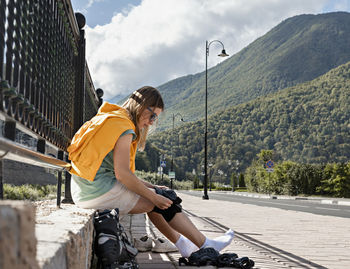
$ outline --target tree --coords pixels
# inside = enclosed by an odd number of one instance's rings
[[[325,168],[326,179],[321,181],[321,185],[317,189],[318,193],[331,195],[337,197],[343,197],[350,198],[350,162],[346,164],[343,163],[339,164],[328,164]]]
[[[237,178],[235,173],[232,173],[231,176],[230,180],[231,184],[233,190],[235,190],[237,186]]]
[[[244,174],[242,173],[240,173],[239,178],[239,186],[242,187],[246,187],[244,178]]]
[[[196,189],[200,188],[199,182],[200,183],[199,179],[197,175],[194,176],[192,182],[193,180],[193,188]]]

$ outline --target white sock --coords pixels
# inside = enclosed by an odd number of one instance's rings
[[[214,248],[215,250],[220,251],[230,244],[234,237],[234,231],[230,229],[225,233],[225,235],[212,239],[207,238],[201,248],[210,247]]]
[[[190,256],[192,252],[194,252],[198,250],[199,248],[191,241],[187,238],[182,235],[180,235],[180,237],[176,243],[175,244],[175,245],[178,249],[181,255],[186,258]]]

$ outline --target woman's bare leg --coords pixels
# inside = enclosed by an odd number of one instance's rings
[[[181,213],[177,213],[171,221],[170,223],[167,223],[163,217],[159,214],[155,212],[152,212],[154,205],[148,200],[142,197],[140,197],[134,208],[128,213],[133,214],[147,213],[151,220],[161,233],[168,238],[171,242],[175,243],[180,237],[179,233],[183,234],[186,237],[199,247],[202,246],[205,240],[205,236],[200,232],[188,218],[185,214]]]
[[[150,213],[156,227],[172,242],[177,241],[175,240],[180,238],[179,233],[185,236],[191,241],[199,248],[203,246],[208,247],[213,247],[219,251],[228,245],[232,240],[235,233],[231,230],[227,231],[224,236],[219,237],[212,240],[207,238],[203,235],[183,212],[176,213],[172,220],[168,223],[163,219],[159,218],[163,216],[158,216],[152,212],[154,205],[148,200],[142,197],[140,197],[138,201],[134,207],[129,213],[133,214],[144,213]],[[189,245],[186,242],[185,245]]]
[[[171,227],[165,220],[162,215],[155,212],[150,212],[149,211],[148,216],[152,222],[163,235],[173,243],[175,244],[178,240],[180,236],[180,234]]]
[[[138,201],[134,207],[129,213],[132,214],[147,213],[149,217],[152,222],[164,236],[168,238],[171,242],[176,243],[180,236],[180,234],[171,227],[165,220],[162,215],[159,214],[155,212],[152,212],[154,205],[148,200],[142,197],[140,197]]]
[[[177,213],[169,223],[170,226],[175,230],[186,237],[191,241],[199,248],[204,244],[206,238],[197,228],[186,215],[182,212],[178,213]]]
[[[154,206],[154,204],[150,202],[150,201],[142,197],[140,197],[137,202],[135,206],[127,213],[132,214],[138,214],[150,212],[153,210]]]
[[[157,227],[159,231],[167,237],[178,249],[180,253],[183,257],[189,257],[191,254],[199,249],[194,243],[173,229],[165,220],[162,215],[155,212],[149,212],[148,215],[153,224]]]

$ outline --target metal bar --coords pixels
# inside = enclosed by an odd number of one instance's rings
[[[4,71],[4,65],[3,67],[4,59],[5,39],[5,31],[6,15],[5,17],[6,11],[6,1],[4,0],[0,0],[0,78],[3,78],[4,74],[3,69]],[[0,106],[2,107],[2,100]]]
[[[4,130],[4,137],[13,141],[15,140],[16,128],[16,122],[14,121],[7,120],[5,121]]]
[[[64,6],[65,10],[68,15],[69,23],[70,21],[70,26],[74,35],[75,39],[74,39],[75,41],[79,39],[79,27],[74,13],[72,5],[70,0],[64,0]]]
[[[0,162],[0,199],[3,199],[4,197],[3,182],[3,160],[1,157]]]
[[[81,126],[84,122],[85,115],[84,114],[84,103],[85,95],[84,97],[85,87],[85,71],[86,73],[85,66],[85,32],[84,30],[80,30],[80,39],[78,49],[78,55],[76,58],[76,70],[77,74],[75,84],[75,95],[74,99],[76,104],[74,114],[74,132],[76,132]]]
[[[206,200],[210,199],[209,198],[207,191],[208,176],[207,171],[207,157],[208,153],[207,146],[208,148],[207,141],[207,121],[208,123],[207,116],[208,112],[207,111],[208,94],[207,83],[208,78],[207,75],[207,62],[209,50],[208,41],[206,41],[206,52],[205,71],[205,126],[204,141],[205,145],[204,155],[205,153],[204,160],[204,180],[203,184],[204,194],[202,198]]]
[[[65,198],[71,201],[70,188],[70,163],[45,155],[45,146],[50,143],[61,150],[65,151],[72,137],[84,122],[96,114],[101,98],[96,93],[85,58],[85,36],[83,28],[85,24],[85,19],[83,15],[74,14],[70,0],[30,0],[26,1],[12,0],[0,0],[0,113],[6,116],[4,138],[0,138],[0,155],[5,152],[9,152],[5,158],[13,160],[50,168],[66,172],[66,187]],[[31,131],[38,137],[37,152],[15,142],[18,134],[16,130],[20,126]]]
[[[41,153],[45,154],[46,141],[43,139],[38,139],[37,144],[37,151]]]
[[[63,200],[62,199],[62,203],[73,203],[72,197],[71,194],[71,174],[67,171],[65,171],[65,196]],[[69,161],[68,154],[66,154],[65,159],[68,164]]]
[[[57,203],[56,203],[58,208],[60,208],[61,202],[61,195],[62,179],[62,172],[60,171],[58,172],[57,191]]]
[[[25,148],[21,145],[17,143],[4,138],[0,137],[0,152],[1,155],[5,152],[9,152],[6,157],[6,158],[15,160],[19,161],[23,161],[23,162],[46,167],[57,170],[69,170],[71,166],[69,163],[57,159],[29,149]]]
[[[6,120],[4,126],[4,136],[8,139],[13,141],[15,140],[16,128],[16,122],[14,121]],[[4,191],[3,186],[4,182],[3,181],[3,158],[7,155],[8,151],[5,151],[0,157],[0,199],[3,199],[4,195]]]
[[[62,181],[62,171],[58,171],[58,175],[57,190],[57,207],[60,207],[61,203],[61,197]],[[64,152],[62,151],[58,151],[58,156],[56,157],[60,160],[64,160],[63,159]]]

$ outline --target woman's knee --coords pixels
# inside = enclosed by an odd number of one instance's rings
[[[151,212],[154,208],[154,204],[152,203],[148,200],[142,197],[140,197],[133,209],[128,213],[130,213],[134,214],[141,213],[146,213]]]

